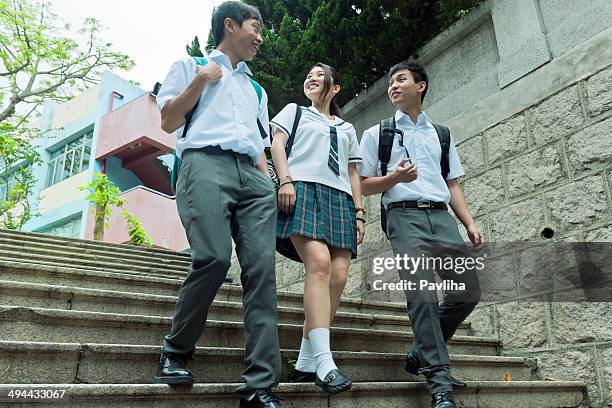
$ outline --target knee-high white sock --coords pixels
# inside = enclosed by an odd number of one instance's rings
[[[313,352],[311,345],[310,340],[303,338],[302,339],[299,355],[296,364],[296,369],[303,372],[307,372],[311,373],[316,371],[315,366],[315,362]]]
[[[320,380],[324,380],[326,375],[332,370],[337,369],[337,367],[334,363],[330,349],[330,330],[327,328],[318,328],[312,330],[308,333],[313,352],[317,376]]]

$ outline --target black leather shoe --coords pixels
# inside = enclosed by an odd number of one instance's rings
[[[176,385],[182,385],[180,384],[189,385],[194,383],[192,372],[187,368],[185,359],[179,357],[174,355],[162,355],[159,368],[159,374],[154,378],[154,382],[158,383]]]
[[[451,392],[438,392],[440,393],[435,393],[431,395],[431,408],[456,408],[456,406]]]
[[[315,382],[316,378],[316,373],[312,372],[305,372],[295,369],[294,368],[291,381],[294,383],[311,383]]]
[[[326,393],[331,394],[337,394],[344,391],[349,390],[352,386],[352,382],[348,379],[338,370],[334,369],[328,373],[323,381],[320,380],[318,376],[315,375],[315,384],[323,389]]]
[[[280,398],[273,393],[270,389],[265,389],[263,390],[258,390],[255,395],[251,400],[241,399],[239,407],[242,408],[281,408]]]
[[[419,373],[420,363],[417,357],[415,357],[412,353],[408,352],[406,356],[405,365],[405,371],[411,374],[416,376],[420,375]],[[451,375],[451,384],[453,389],[463,389],[467,388],[467,384],[464,382],[456,378]]]

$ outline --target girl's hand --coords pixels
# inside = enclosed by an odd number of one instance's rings
[[[296,191],[294,186],[292,182],[287,182],[281,186],[277,194],[278,206],[282,211],[288,214],[292,213],[294,211],[296,199]]]
[[[361,220],[357,220],[357,243],[360,244],[363,242],[365,234],[365,229],[364,222]]]

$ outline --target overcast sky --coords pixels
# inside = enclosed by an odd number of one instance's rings
[[[214,6],[220,4],[223,0],[174,0],[168,1],[132,0],[51,0],[52,9],[76,30],[86,17],[96,17],[107,29],[100,35],[103,40],[113,43],[115,49],[129,55],[137,64],[130,72],[116,72],[124,78],[139,82],[143,90],[151,90],[155,82],[162,82],[173,61],[186,56],[185,45],[191,41],[196,34],[199,38],[203,50],[210,28],[211,13]]]

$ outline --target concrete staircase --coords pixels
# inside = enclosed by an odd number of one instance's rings
[[[22,400],[19,406],[52,407],[236,407],[238,402],[234,393],[243,365],[242,292],[240,286],[227,284],[221,288],[209,314],[209,323],[192,364],[197,383],[189,388],[152,384],[158,361],[161,342],[170,329],[175,300],[189,261],[189,256],[174,252],[0,230],[0,407]],[[302,294],[279,291],[279,333],[283,363],[282,382],[276,392],[284,398],[283,407],[405,407],[426,408],[429,403],[423,379],[413,377],[403,371],[404,354],[412,340],[411,327],[404,305],[343,299],[332,332],[332,347],[337,364],[355,382],[352,390],[330,398],[313,384],[289,384],[291,367],[289,362],[297,357],[301,335]],[[469,325],[463,324],[449,344],[454,375],[468,381],[469,389],[455,394],[459,407],[533,408],[583,407],[585,384],[581,382],[543,381],[534,361],[526,358],[500,356],[502,344],[498,339],[473,336]],[[54,400],[7,399],[10,390],[33,391],[42,389],[65,390],[63,398]],[[505,374],[512,376],[512,381],[502,381]]]

